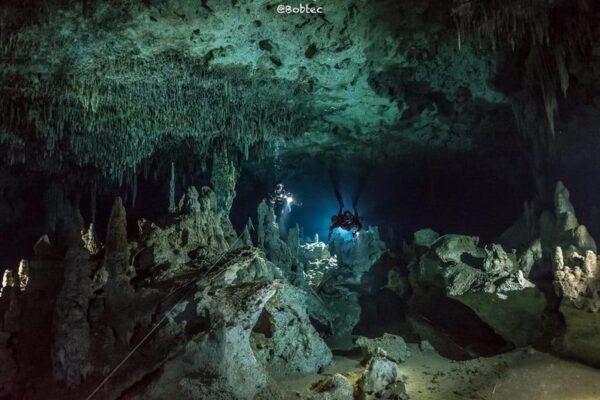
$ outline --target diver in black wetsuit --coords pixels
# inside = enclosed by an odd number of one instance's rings
[[[301,206],[301,204],[296,200],[291,192],[286,191],[282,183],[278,183],[275,188],[273,192],[269,194],[268,199],[269,204],[276,210],[282,210],[286,209],[288,212],[291,210],[291,206],[294,205]]]
[[[352,233],[353,237],[356,237],[359,233],[363,226],[361,222],[357,212],[353,213],[348,210],[342,212],[342,207],[337,215],[331,216],[331,225],[329,228],[329,238],[330,238],[335,228],[339,228]]]
[[[344,211],[344,204],[340,189],[339,181],[337,178],[337,174],[332,170],[330,170],[330,175],[334,189],[335,194],[339,204],[339,209],[338,214],[331,217],[331,224],[329,228],[329,239],[331,238],[333,231],[337,228],[350,232],[351,232],[353,237],[356,237],[359,233],[363,226],[358,213],[357,208],[358,200],[364,186],[365,177],[360,177],[352,197],[354,213],[348,210]]]

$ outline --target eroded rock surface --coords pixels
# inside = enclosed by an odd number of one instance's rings
[[[312,326],[306,311],[305,294],[292,286],[286,285],[275,294],[266,304],[254,334],[253,341],[256,356],[264,366],[270,368],[275,374],[298,373],[316,373],[324,366],[330,363],[332,355],[330,350]]]
[[[354,389],[352,383],[347,378],[340,374],[334,374],[333,376],[317,383],[311,390],[316,393],[310,396],[310,400],[351,400],[354,398],[353,393]]]
[[[358,337],[355,342],[355,343],[361,350],[363,354],[363,360],[367,361],[378,354],[378,349],[384,350],[388,358],[396,362],[404,362],[410,355],[410,351],[405,341],[401,336],[385,333],[382,337],[374,338]]]
[[[410,274],[413,284],[423,289],[418,295],[427,296],[427,286],[443,290],[446,295],[461,302],[474,311],[482,321],[490,326],[506,340],[518,346],[524,346],[534,341],[541,335],[543,322],[542,317],[546,304],[544,295],[530,282],[525,277],[514,254],[507,254],[500,245],[494,244],[483,247],[478,247],[479,239],[475,237],[456,235],[444,235],[431,244],[430,249],[412,265]],[[413,300],[419,302],[418,296]]]
[[[395,400],[409,400],[400,370],[397,364],[383,356],[374,356],[368,363],[366,368],[358,382],[359,393],[359,399],[364,400],[386,399]]]
[[[360,287],[363,275],[372,268],[386,250],[384,243],[380,240],[377,228],[370,228],[358,237],[351,240],[344,239],[340,234],[333,234],[329,247],[329,252],[337,257],[337,266],[330,268],[324,274],[318,287],[314,289],[318,299],[312,302],[309,308],[312,315],[324,324],[329,325],[332,334],[328,341],[331,346],[349,349],[352,345],[352,332],[359,320],[361,311],[358,288]]]

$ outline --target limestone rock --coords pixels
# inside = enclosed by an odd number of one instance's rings
[[[303,308],[301,292],[282,281],[272,279],[281,274],[275,265],[265,259],[258,249],[236,248],[210,270],[204,272],[196,283],[193,296],[172,313],[173,321],[185,316],[186,326],[183,333],[188,336],[181,348],[175,348],[163,368],[163,373],[157,381],[151,385],[144,395],[143,399],[184,398],[233,399],[275,398],[269,383],[269,372],[265,365],[269,354],[263,354],[257,347],[257,336],[263,335],[265,340],[259,342],[275,352],[275,358],[286,357],[290,363],[273,359],[274,369],[287,368],[289,372],[302,370],[315,371],[331,355],[310,324]]]
[[[353,400],[353,387],[351,383],[347,378],[340,374],[337,373],[332,376],[321,381],[320,381],[311,388],[311,391],[316,393],[310,395],[310,400]]]
[[[56,258],[59,253],[58,249],[50,242],[48,235],[42,235],[34,245],[33,249],[35,257],[43,258],[47,258],[49,259]]]
[[[213,159],[211,183],[215,193],[219,209],[228,215],[235,197],[235,188],[239,175],[238,169],[231,158],[228,154],[224,147],[213,154]]]
[[[377,355],[378,348],[383,349],[385,352],[388,358],[396,362],[403,362],[410,356],[410,352],[406,343],[402,337],[396,335],[384,333],[384,335],[378,338],[374,338],[358,337],[355,342],[358,347],[361,348],[363,355],[363,361],[367,361]]]
[[[542,332],[542,317],[546,304],[545,297],[533,284],[526,279],[515,260],[505,252],[500,245],[494,244],[485,248],[478,247],[478,238],[458,235],[446,235],[439,238],[411,269],[411,280],[426,291],[428,286],[433,286],[441,289],[450,297],[461,302],[473,310],[481,320],[490,326],[506,340],[518,346],[524,346],[536,340]]]
[[[223,224],[222,216],[217,207],[217,200],[213,191],[207,187],[203,187],[200,195],[194,186],[190,186],[180,200],[173,223],[163,228],[154,225],[147,227],[147,234],[141,246],[145,256],[144,267],[152,267],[155,279],[162,279],[170,277],[180,272],[191,259],[190,257],[200,260],[213,258],[223,253],[229,246]]]
[[[523,273],[524,277],[528,278],[533,268],[533,267],[543,259],[543,254],[541,240],[537,239],[533,241],[523,254],[521,254],[518,260],[519,268]]]
[[[385,244],[380,240],[378,229],[370,228],[358,237],[351,240],[345,240],[339,233],[334,233],[329,244],[329,253],[336,257],[336,265],[326,270],[315,292],[318,296],[319,301],[312,302],[309,308],[311,315],[322,323],[330,327],[332,334],[327,340],[331,348],[349,349],[353,348],[352,339],[352,331],[360,319],[361,308],[359,302],[359,294],[357,289],[360,288],[362,276],[376,264],[386,249]]]
[[[384,357],[376,356],[369,361],[366,368],[358,382],[358,386],[360,390],[359,399],[364,400],[386,399],[395,400],[408,400],[408,397],[399,367],[396,363]]]
[[[9,269],[5,269],[3,274],[2,283],[2,294],[3,294],[7,291],[6,288],[13,288],[17,286],[13,271]]]
[[[71,232],[70,245],[63,262],[64,266],[64,282],[56,301],[54,323],[55,338],[52,351],[53,367],[53,375],[56,380],[64,381],[68,388],[79,385],[82,379],[85,379],[89,371],[90,329],[87,316],[91,283],[89,268],[89,252],[84,248],[84,244],[78,234],[80,227],[73,227]]]
[[[440,235],[432,229],[427,228],[418,230],[414,234],[414,239],[413,243],[417,251],[421,252],[427,249],[438,239]]]
[[[56,302],[55,321],[55,340],[53,352],[53,367],[55,379],[63,381],[70,387],[77,385],[86,377],[89,367],[90,328],[87,319],[87,312],[89,303],[88,298],[90,290],[89,266],[88,262],[89,254],[84,248],[74,248],[68,250],[65,260],[65,282]]]
[[[132,335],[135,322],[123,309],[130,306],[135,296],[135,292],[130,283],[129,269],[129,247],[127,239],[126,216],[125,210],[121,198],[116,198],[112,208],[107,231],[106,248],[104,263],[108,276],[104,289],[107,318],[117,337],[123,343],[128,343]]]
[[[574,208],[570,201],[570,196],[569,192],[562,182],[558,181],[556,186],[554,195],[555,205],[555,214],[557,221],[557,226],[564,231],[574,229],[579,225]]]
[[[16,384],[16,379],[18,371],[18,366],[15,360],[13,352],[9,345],[10,333],[6,332],[0,332],[0,364],[2,367],[0,370],[0,396],[6,396],[6,398],[12,398],[11,395],[15,394]]]
[[[593,251],[589,250],[586,252],[585,257],[580,255],[576,251],[572,251],[565,256],[561,248],[557,246],[553,261],[555,268],[554,277],[555,275],[554,284],[556,289],[557,295],[562,296],[564,300],[570,302],[574,307],[595,313],[600,310],[600,297],[598,293],[600,289],[600,271],[598,267],[598,257]]]
[[[340,233],[332,235],[329,245],[329,252],[337,257],[338,265],[345,269],[352,270],[352,276],[346,277],[346,282],[350,284],[360,284],[360,280],[363,274],[370,269],[379,259],[386,250],[385,243],[380,240],[378,229],[371,227],[367,231],[362,232],[360,236],[353,240],[346,240]]]
[[[485,290],[494,292],[495,288],[494,282],[511,274],[514,268],[513,262],[499,245],[492,245],[490,250],[478,247],[479,238],[475,237],[456,235],[444,235],[433,244],[428,252],[421,257],[416,267],[412,269],[412,279],[416,280],[419,285],[431,285],[443,288],[449,296],[458,296],[467,292]]]
[[[553,341],[553,347],[560,353],[596,367],[600,367],[600,313],[596,312],[591,312],[575,307],[572,303],[563,301],[560,306],[559,310],[564,318],[565,322],[565,329],[564,333]]]
[[[470,292],[453,298],[463,303],[473,310],[481,320],[493,328],[495,332],[506,340],[519,347],[525,346],[534,342],[539,338],[543,331],[543,316],[546,306],[546,300],[542,292],[534,287],[518,287],[519,289],[501,292],[501,295],[483,292]]]
[[[323,278],[327,275],[329,271],[336,269],[338,267],[337,258],[329,253],[328,247],[326,243],[319,241],[317,236],[314,241],[309,241],[300,245],[299,248],[299,261],[304,267],[305,278],[307,282],[311,287],[316,288],[323,282]]]
[[[91,255],[96,255],[100,253],[104,247],[97,235],[94,224],[90,224],[87,230],[83,233],[82,237],[85,247]]]
[[[19,288],[22,292],[26,290],[29,283],[30,277],[30,265],[28,260],[21,260],[19,264],[17,275],[18,275],[19,284]]]
[[[258,224],[257,230],[258,236],[259,247],[265,251],[267,258],[281,269],[286,274],[290,272],[293,260],[291,252],[287,245],[280,237],[279,227],[276,221],[274,210],[263,200],[259,205],[257,210]]]
[[[557,295],[562,297],[559,310],[565,320],[565,329],[561,336],[555,339],[553,343],[555,349],[561,353],[597,367],[600,366],[600,300],[599,292],[600,288],[600,273],[597,255],[591,250],[586,251],[584,257],[575,248],[564,249],[556,246],[553,257],[554,284]]]
[[[595,241],[591,236],[584,225],[579,224],[574,208],[570,201],[570,196],[568,190],[564,187],[563,183],[559,181],[556,186],[555,193],[555,215],[553,216],[546,212],[541,214],[540,221],[540,234],[544,252],[550,256],[557,246],[562,247],[565,251],[569,251],[573,250],[583,254],[588,250],[596,252],[597,248]]]
[[[18,290],[15,286],[6,285],[3,286],[1,295],[2,301],[2,310],[4,311],[3,318],[3,331],[11,333],[17,333],[20,329],[21,304],[19,303]]]
[[[321,368],[330,363],[332,356],[331,351],[319,336],[313,327],[307,315],[304,294],[298,289],[287,285],[282,288],[266,303],[265,307],[253,336],[253,343],[258,357],[263,364],[279,374],[300,372],[305,373],[317,373]]]

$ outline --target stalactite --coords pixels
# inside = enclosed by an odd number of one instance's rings
[[[97,198],[97,185],[96,181],[94,181],[91,186],[90,193],[90,202],[91,224],[95,225],[96,220]]]
[[[131,204],[134,209],[136,205],[137,194],[138,186],[138,181],[137,172],[135,168],[134,169],[133,175],[132,192],[132,197]]]
[[[481,41],[489,42],[494,49],[507,43],[514,52],[517,47],[529,50],[527,66],[530,78],[540,86],[542,94],[548,128],[549,140],[553,140],[555,135],[554,120],[558,105],[556,94],[560,93],[565,97],[569,84],[569,73],[567,65],[567,55],[571,52],[576,53],[590,47],[591,30],[596,24],[586,1],[573,1],[571,5],[565,6],[566,2],[553,2],[546,0],[492,0],[488,1],[478,0],[455,0],[453,12],[460,38],[464,33],[470,33]],[[553,14],[559,13],[562,18],[553,18]]]
[[[21,131],[34,131],[38,140],[29,147],[37,155],[36,160],[57,164],[65,150],[69,149],[76,163],[98,167],[102,174],[118,181],[122,180],[125,172],[144,162],[144,175],[148,176],[148,159],[172,137],[189,139],[199,158],[205,158],[211,142],[218,138],[225,145],[240,152],[249,159],[249,150],[260,143],[281,136],[292,137],[304,131],[313,111],[300,95],[296,95],[292,85],[255,77],[243,78],[235,71],[221,72],[205,70],[193,60],[173,61],[163,55],[148,63],[135,60],[119,61],[101,60],[81,66],[68,79],[49,76],[34,88],[26,86],[15,87],[9,82],[0,82],[0,97],[3,108],[11,111],[0,115],[0,141],[15,149],[22,144]],[[7,151],[11,163],[16,163],[28,154],[20,151]],[[63,137],[70,149],[57,148]],[[135,79],[143,74],[144,80]]]
[[[169,200],[168,211],[173,214],[176,210],[175,197],[175,167],[174,162],[171,162],[170,170],[169,191]]]

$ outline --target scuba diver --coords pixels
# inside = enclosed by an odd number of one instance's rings
[[[364,176],[360,177],[352,198],[353,207],[354,213],[348,210],[344,211],[344,204],[340,189],[339,181],[335,173],[330,169],[330,175],[334,189],[335,194],[339,204],[339,209],[338,214],[331,217],[331,224],[329,228],[329,238],[330,240],[334,229],[339,228],[345,231],[351,232],[353,237],[358,236],[360,231],[363,227],[359,215],[357,208],[358,201],[366,180]]]
[[[353,237],[357,236],[362,228],[363,227],[358,214],[355,210],[354,214],[348,210],[342,212],[342,208],[338,214],[331,217],[331,225],[329,228],[329,239],[330,239],[335,228],[339,228],[352,233]]]
[[[269,194],[268,199],[269,204],[275,209],[282,210],[291,211],[291,206],[294,205],[301,206],[301,204],[296,200],[291,192],[286,191],[282,183],[278,183],[275,188],[273,192]]]

